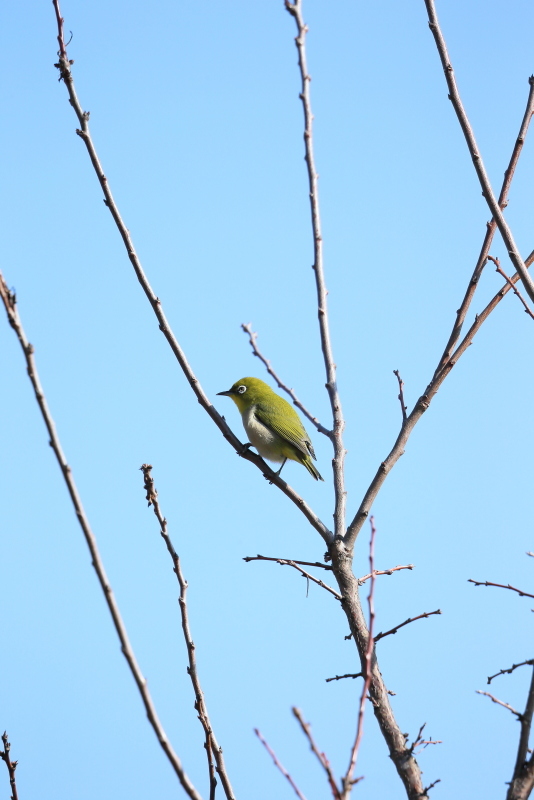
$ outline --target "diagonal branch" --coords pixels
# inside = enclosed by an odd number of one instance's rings
[[[534,594],[530,594],[508,584],[506,585],[487,581],[483,582],[476,581],[472,579],[467,580],[472,583],[476,586],[491,586],[499,588],[502,588],[517,592],[521,597],[527,597],[534,598]]]
[[[328,783],[330,787],[334,800],[341,800],[341,796],[333,773],[329,761],[324,752],[320,751],[312,735],[310,723],[306,723],[301,712],[297,707],[292,707],[293,714],[299,723],[304,734],[308,741],[310,748],[317,758],[326,773]]]
[[[505,279],[507,283],[521,302],[523,304],[525,312],[534,320],[534,314],[529,307],[522,295],[516,287],[512,280],[502,269],[498,258],[495,258],[488,254],[488,259],[492,261],[496,266],[496,271]]]
[[[534,665],[534,659],[531,659],[517,664],[513,664],[511,668],[506,669],[502,669],[497,673],[491,676],[488,676],[487,683],[491,684],[492,680],[501,675],[507,674],[511,674],[514,670],[522,666],[527,665]]]
[[[78,520],[91,555],[92,564],[94,568],[121,644],[121,650],[126,660],[139,691],[149,720],[161,746],[172,766],[182,786],[191,800],[201,800],[201,797],[191,782],[170,743],[158,717],[144,677],[138,664],[116,601],[107,577],[95,538],[84,510],[71,470],[64,455],[54,422],[49,410],[36,368],[34,357],[34,349],[27,339],[18,312],[15,295],[9,290],[0,272],[0,296],[3,302],[9,322],[16,334],[24,354],[28,373],[42,416],[50,438],[50,444],[54,452],[69,493]]]
[[[296,395],[293,389],[284,384],[272,367],[270,361],[262,354],[257,345],[257,340],[258,334],[252,330],[252,323],[244,324],[241,325],[242,330],[248,335],[251,348],[254,356],[258,357],[266,367],[268,373],[273,377],[279,388],[287,393],[295,406],[299,409],[316,428],[320,432],[332,440],[333,432],[324,427],[319,421],[301,402]]]
[[[295,18],[298,34],[295,40],[298,52],[301,81],[301,90],[300,97],[303,106],[305,127],[304,133],[305,153],[308,175],[312,223],[314,247],[314,266],[318,305],[318,314],[321,342],[326,374],[326,386],[330,401],[333,419],[332,441],[334,449],[333,472],[335,495],[334,528],[335,535],[341,536],[345,534],[345,517],[346,495],[344,479],[344,460],[346,452],[344,448],[342,435],[345,426],[336,379],[336,367],[331,346],[327,302],[327,292],[324,275],[323,260],[323,244],[319,206],[318,181],[313,149],[313,117],[310,98],[310,87],[311,77],[308,72],[306,58],[305,41],[307,29],[302,16],[302,0],[285,0],[285,8]]]
[[[310,562],[293,559],[281,559],[287,561],[291,561],[296,564],[307,566],[317,567],[323,569],[331,571],[332,569],[331,565],[324,564],[320,562]],[[242,557],[247,562],[257,560],[271,561],[278,562],[280,559],[272,557],[266,557],[259,554],[254,557]]]
[[[487,692],[479,690],[476,690],[476,693],[486,696],[492,700],[495,703],[507,709],[512,713],[517,716],[520,721],[522,717],[521,711],[520,713],[508,704],[500,700],[493,695]]]
[[[196,649],[190,629],[186,595],[188,584],[183,575],[179,556],[174,548],[173,544],[167,529],[167,520],[163,516],[159,507],[158,494],[151,474],[152,466],[144,463],[140,469],[143,473],[144,483],[148,505],[152,505],[154,513],[160,525],[160,534],[164,541],[173,563],[173,569],[178,581],[180,592],[179,602],[183,634],[188,653],[189,666],[187,670],[191,680],[195,694],[195,709],[205,733],[205,743],[212,796],[215,796],[215,787],[217,783],[213,769],[212,754],[215,759],[217,769],[227,800],[236,800],[234,795],[224,761],[222,749],[218,743],[212,728],[197,669],[196,658]]]
[[[273,760],[275,765],[288,781],[295,793],[299,798],[299,800],[307,800],[295,783],[291,776],[285,768],[280,762],[272,749],[262,735],[258,728],[254,728],[254,732]]]
[[[402,623],[387,631],[382,633],[377,634],[375,638],[375,643],[386,636],[395,634],[403,627],[419,619],[426,618],[433,615],[441,615],[441,610],[439,609],[432,612],[426,612],[419,615],[413,618],[409,618]]]
[[[243,559],[247,562],[258,560],[267,561],[274,561],[282,566],[287,565],[293,567],[304,577],[308,580],[310,580],[326,590],[330,593],[337,599],[341,601],[341,595],[329,586],[306,571],[299,566],[298,562],[292,561],[293,560],[264,558],[260,556],[255,557],[246,557]]]
[[[371,577],[383,575],[390,575],[397,571],[407,569],[412,570],[414,567],[413,563],[409,565],[399,565],[395,567],[388,570],[375,570],[372,574],[370,573],[358,579],[359,586],[361,585],[371,578]]]
[[[436,375],[447,362],[459,339],[466,316],[479,282],[482,271],[486,263],[497,226],[494,217],[488,224],[478,259],[476,265],[460,307],[456,313],[456,320],[443,354],[436,370]],[[530,122],[534,113],[534,81],[529,79],[529,91],[527,103],[524,115],[508,166],[505,172],[498,201],[500,209],[505,209],[508,203],[508,194],[514,174],[525,140]]]
[[[58,26],[58,38],[60,42],[59,61],[56,65],[60,72],[60,79],[64,82],[69,94],[69,99],[81,126],[76,132],[86,146],[92,164],[105,197],[105,204],[109,209],[123,241],[135,273],[158,321],[160,329],[165,337],[198,401],[239,456],[252,463],[260,470],[267,481],[277,486],[301,511],[315,529],[320,533],[328,546],[333,539],[332,533],[300,496],[265,463],[262,458],[244,446],[229,427],[224,417],[218,413],[202,388],[172,330],[163,310],[161,302],[154,292],[145,274],[129,233],[115,202],[91,137],[89,126],[89,114],[83,111],[77,96],[62,34],[63,24],[59,8],[59,0],[53,0]]]
[[[11,761],[10,754],[10,750],[11,746],[8,737],[7,732],[4,732],[1,738],[4,746],[4,750],[0,752],[0,757],[6,765],[8,772],[11,791],[11,800],[18,800],[18,796],[15,773],[18,762],[16,761]]]
[[[432,379],[408,416],[388,456],[380,465],[366,492],[358,510],[348,528],[344,541],[349,550],[353,549],[356,539],[387,476],[402,455],[407,442],[415,426],[428,408],[431,401],[454,366],[471,344],[474,337],[484,322],[511,288],[509,284],[505,284],[476,318],[462,341],[451,354],[458,341],[465,317],[476,288],[483,267],[486,261],[493,236],[486,235],[478,261],[461,306],[457,313],[456,321],[443,355],[437,366]],[[500,198],[505,204],[510,185],[533,112],[534,106],[534,80],[529,80],[530,89],[527,105],[505,178]],[[534,261],[534,250],[525,261],[525,266],[529,267]],[[515,284],[520,276],[516,273],[510,280]]]
[[[434,37],[444,72],[449,92],[449,99],[451,100],[467,144],[483,194],[503,240],[508,254],[530,298],[534,303],[534,282],[529,274],[520,254],[504,215],[494,195],[469,121],[460,97],[446,45],[438,20],[435,8],[434,0],[424,0],[428,12],[430,29]],[[529,80],[534,83],[534,76]]]

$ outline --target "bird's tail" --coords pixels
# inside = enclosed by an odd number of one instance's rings
[[[311,474],[315,480],[320,480],[324,482],[324,480],[319,472],[313,463],[310,457],[304,457],[301,462]]]

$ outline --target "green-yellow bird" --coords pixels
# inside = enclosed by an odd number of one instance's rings
[[[288,458],[304,465],[315,480],[324,480],[311,460],[316,458],[311,441],[296,411],[287,401],[275,393],[265,382],[253,377],[246,377],[234,383],[230,390],[217,393],[230,397],[236,404],[241,414],[244,427],[251,444],[256,448],[262,457],[276,463],[281,463],[279,474]]]

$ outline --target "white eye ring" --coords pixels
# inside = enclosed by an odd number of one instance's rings
[[[243,385],[240,385],[237,390],[239,394],[242,394],[246,392],[247,387]]]

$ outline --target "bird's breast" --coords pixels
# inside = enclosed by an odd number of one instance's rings
[[[244,427],[250,442],[258,451],[262,457],[279,464],[285,459],[282,451],[283,439],[258,420],[255,414],[255,407],[253,406],[244,411],[242,415],[242,419]]]

